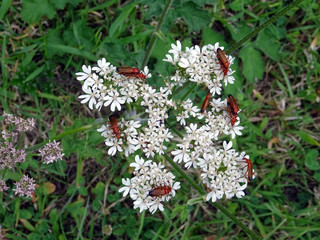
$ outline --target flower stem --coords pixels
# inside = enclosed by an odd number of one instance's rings
[[[233,221],[243,230],[250,236],[254,239],[262,239],[262,237],[257,234],[253,231],[252,231],[240,221],[227,209],[217,202],[210,202],[211,204],[226,215]],[[206,193],[200,186],[183,171],[167,154],[164,154],[165,159],[174,167],[176,171],[177,171],[188,181],[190,185],[196,189],[201,195],[205,195]]]
[[[23,138],[24,138],[25,134],[25,132],[23,132],[20,137],[18,142],[16,146],[16,149],[19,149],[21,143]]]
[[[146,66],[148,62],[154,47],[156,43],[157,38],[157,34],[158,36],[160,32],[160,29],[162,25],[170,7],[173,1],[174,0],[167,0],[166,3],[159,20],[157,26],[150,39],[150,41],[148,45],[147,50],[142,63],[141,68],[142,69]]]
[[[227,54],[230,54],[242,45],[247,41],[264,29],[270,24],[276,20],[281,16],[282,16],[288,12],[291,9],[296,6],[301,2],[304,0],[295,0],[289,4],[280,11],[270,18],[259,27],[254,30],[249,34],[243,38],[238,42],[234,44],[228,49]]]
[[[197,86],[197,84],[193,83],[193,86],[191,87],[190,88],[186,94],[181,98],[181,101],[184,101],[187,97]]]
[[[60,139],[65,136],[80,132],[82,132],[90,129],[94,126],[90,124],[90,125],[83,126],[79,128],[73,129],[66,131],[65,131],[60,134],[55,136],[50,139],[48,139],[38,144],[31,147],[25,149],[27,153],[34,151],[35,151],[41,148],[50,141]]]
[[[145,212],[147,211],[143,211],[140,217],[140,224],[136,238],[138,240],[142,230],[144,224],[145,216]]]

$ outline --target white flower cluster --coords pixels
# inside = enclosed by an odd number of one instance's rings
[[[139,135],[140,146],[146,157],[154,157],[156,153],[162,155],[167,148],[164,144],[165,142],[169,142],[173,136],[169,130],[165,125],[165,122],[168,117],[168,111],[170,107],[175,108],[175,104],[169,97],[172,92],[166,87],[161,87],[158,93],[153,87],[149,87],[142,93],[143,99],[140,105],[146,107],[146,112],[149,116],[148,115],[147,125]]]
[[[219,96],[221,93],[221,81],[223,80],[226,86],[228,83],[233,84],[235,79],[232,75],[235,71],[232,71],[230,67],[235,59],[230,56],[226,55],[229,65],[227,74],[225,75],[218,60],[217,55],[217,51],[219,47],[219,43],[217,43],[213,46],[211,44],[204,46],[201,50],[199,46],[195,46],[182,51],[180,41],[177,41],[177,45],[171,44],[172,49],[168,51],[174,56],[167,54],[166,55],[167,58],[163,60],[171,63],[180,67],[185,71],[178,69],[175,74],[171,79],[176,81],[180,84],[185,82],[186,78],[181,74],[184,73],[187,75],[189,80],[198,84],[204,84],[210,91],[213,97],[217,93]],[[223,46],[219,49],[223,50]]]
[[[180,182],[175,182],[174,180],[175,176],[171,172],[167,172],[167,171],[161,163],[157,164],[151,160],[146,161],[138,156],[135,157],[135,162],[130,164],[130,166],[135,168],[133,173],[135,176],[131,179],[122,179],[123,187],[119,189],[119,192],[123,192],[124,197],[129,194],[134,201],[134,209],[140,208],[140,212],[148,209],[152,214],[158,209],[163,212],[164,208],[162,202],[167,201],[174,197],[176,192],[180,187]]]
[[[209,104],[213,107],[209,110],[207,110],[205,121],[208,128],[210,132],[214,134],[214,139],[217,140],[219,136],[223,135],[223,134],[227,135],[231,135],[232,138],[235,138],[236,135],[242,135],[241,129],[242,130],[243,130],[243,126],[239,126],[240,120],[239,116],[237,119],[238,121],[232,126],[230,118],[228,112],[226,111],[227,105],[227,100],[221,101],[220,98],[218,99],[212,99],[211,103]]]
[[[121,130],[121,134],[119,139],[114,135],[113,131],[110,127],[110,123],[107,123],[107,125],[103,125],[96,131],[101,132],[102,136],[106,138],[105,140],[105,144],[110,147],[108,151],[109,156],[110,155],[115,155],[117,151],[122,152],[124,151],[126,157],[127,157],[134,152],[139,148],[138,134],[137,129],[141,127],[141,125],[139,121],[132,121],[134,120],[127,121],[123,119],[122,120],[118,122],[118,126]]]
[[[221,134],[231,135],[233,139],[237,135],[242,135],[243,126],[239,126],[241,118],[237,117],[237,122],[232,126],[230,116],[227,110],[227,100],[216,99],[212,98],[215,94],[220,95],[222,86],[221,82],[223,79],[225,86],[229,83],[233,85],[235,78],[231,75],[235,72],[230,68],[234,60],[231,56],[225,55],[228,62],[228,70],[225,75],[219,61],[217,51],[220,48],[218,42],[214,46],[210,44],[200,49],[200,46],[196,46],[182,50],[181,44],[178,40],[176,45],[172,44],[172,49],[168,50],[173,56],[166,54],[167,58],[163,60],[171,63],[176,66],[179,66],[174,75],[170,78],[173,82],[172,84],[176,86],[180,85],[188,80],[201,84],[207,87],[210,94],[209,106],[205,112],[205,121],[206,125],[205,129],[214,133],[212,138],[217,139]],[[193,102],[189,99],[186,99],[179,104],[183,110],[177,112],[177,120],[182,125],[186,125],[186,119],[190,118],[190,116],[200,119],[204,118],[204,114],[200,114],[200,110],[197,106],[193,106]]]
[[[133,111],[144,109],[144,111],[136,113],[131,116],[133,120],[115,119],[104,125],[98,130],[105,139],[105,144],[109,147],[108,154],[113,156],[118,152],[123,152],[126,157],[140,150],[148,158],[166,153],[169,142],[176,141],[169,127],[175,127],[177,135],[182,135],[182,141],[172,153],[175,162],[184,162],[186,168],[194,167],[201,170],[201,179],[210,191],[207,196],[207,200],[215,201],[223,197],[230,198],[234,196],[241,198],[247,185],[248,170],[252,171],[252,164],[250,165],[232,148],[232,143],[218,143],[218,138],[224,135],[231,135],[232,139],[237,135],[242,135],[243,128],[240,124],[240,119],[237,115],[240,110],[234,97],[223,100],[212,98],[222,93],[222,85],[233,84],[235,80],[231,69],[234,59],[223,52],[223,47],[219,47],[219,43],[202,47],[196,46],[182,50],[181,42],[177,41],[176,45],[172,44],[172,48],[163,60],[171,63],[178,68],[173,75],[164,80],[166,85],[157,89],[149,85],[145,79],[151,77],[146,66],[143,72],[135,68],[122,68],[123,73],[104,59],[99,60],[96,67],[82,66],[83,72],[76,73],[78,81],[83,81],[82,89],[87,94],[79,96],[84,104],[88,103],[90,109],[96,108],[109,107],[112,112],[123,109],[122,105],[136,102],[136,107]],[[138,208],[142,211],[148,209],[152,214],[158,209],[163,210],[162,202],[169,199],[175,195],[175,190],[180,189],[180,182],[175,183],[173,174],[165,170],[163,165],[136,156],[135,162],[129,165],[135,168],[133,179],[121,179],[124,186],[119,190],[125,196],[129,194],[134,201],[134,209]],[[187,80],[206,88],[207,96],[204,101],[196,102],[184,94],[182,101],[176,97]],[[179,124],[184,128],[184,132],[179,129]],[[191,121],[198,124],[187,124]]]
[[[139,90],[145,86],[145,84],[143,80],[137,77],[129,77],[122,75],[117,72],[117,69],[103,58],[97,62],[98,66],[91,68],[91,66],[87,66],[83,65],[82,68],[83,72],[76,73],[78,81],[83,81],[82,90],[87,94],[79,96],[80,99],[84,99],[80,103],[89,103],[89,108],[92,109],[94,108],[101,109],[102,105],[106,107],[110,105],[110,110],[114,112],[117,109],[119,112],[121,110],[121,106],[125,103],[129,104],[134,101],[137,101],[141,90]],[[148,72],[148,67],[145,67],[142,73],[146,78],[152,77]]]
[[[149,85],[142,79],[138,75],[129,77],[118,73],[116,67],[113,66],[104,59],[98,61],[98,67],[82,66],[83,72],[76,73],[78,81],[84,81],[82,88],[86,95],[78,96],[82,99],[81,103],[88,103],[91,110],[94,107],[100,110],[102,106],[110,106],[111,111],[121,110],[121,105],[125,103],[129,104],[141,98],[140,105],[146,109],[145,112],[149,115],[147,119],[147,126],[139,130],[139,135],[137,129],[142,126],[136,121],[125,121],[119,122],[119,129],[121,138],[117,139],[110,128],[110,124],[104,125],[98,130],[106,138],[105,143],[109,148],[108,155],[115,155],[117,151],[121,152],[125,149],[125,155],[128,156],[141,148],[146,157],[152,156],[153,158],[156,153],[162,155],[167,148],[164,143],[169,141],[173,136],[164,123],[168,116],[167,112],[170,107],[175,108],[175,104],[169,97],[172,93],[171,88],[165,87],[161,87],[158,91]],[[141,74],[148,78],[152,76],[148,73],[148,69],[146,66]]]
[[[243,157],[244,153],[240,155],[232,148],[232,142],[227,143],[223,141],[223,148],[219,148],[218,144],[214,145],[210,140],[210,132],[208,132],[202,127],[198,129],[196,125],[191,124],[190,128],[186,127],[188,134],[184,139],[183,143],[177,145],[181,148],[172,152],[175,156],[174,161],[179,163],[183,160],[186,168],[194,167],[201,169],[201,177],[203,182],[207,187],[210,190],[206,198],[207,201],[211,199],[214,203],[217,199],[221,199],[224,195],[228,198],[232,198],[235,194],[239,198],[245,195],[243,191],[247,186],[248,165],[244,162]]]

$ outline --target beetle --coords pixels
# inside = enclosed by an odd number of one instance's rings
[[[204,100],[201,107],[201,111],[200,111],[202,115],[206,109],[208,105],[210,96],[210,92],[208,92],[205,99]]]
[[[231,124],[233,127],[236,121],[237,115],[237,114],[239,111],[239,107],[237,103],[237,99],[236,101],[233,96],[230,93],[227,98],[227,109],[226,109],[229,114],[231,120]]]
[[[227,102],[228,106],[230,106],[235,115],[236,114],[239,112],[239,107],[237,103],[237,99],[236,101],[233,96],[230,93],[227,98]]]
[[[149,196],[154,197],[161,197],[165,195],[167,195],[171,192],[172,188],[169,186],[158,186],[160,187],[156,187],[149,191]]]
[[[230,64],[226,56],[225,55],[225,51],[222,51],[219,47],[217,50],[217,57],[222,70],[224,74],[224,75],[228,75],[227,74]]]
[[[118,69],[117,67],[117,72],[120,74],[130,78],[130,77],[137,78],[141,78],[139,79],[143,80],[147,77],[137,68],[129,67],[119,67]]]
[[[109,123],[110,125],[111,130],[112,128],[114,135],[118,138],[116,139],[120,139],[120,137],[121,133],[119,128],[117,119],[116,117],[112,115],[112,116],[109,117],[110,123]]]
[[[247,167],[246,173],[243,175],[246,176],[247,174],[247,178],[248,182],[251,182],[253,178],[253,165],[251,161],[249,161],[251,160],[247,158],[243,158],[244,161],[243,162],[247,164],[246,168]]]

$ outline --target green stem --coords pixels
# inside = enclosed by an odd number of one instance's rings
[[[197,87],[197,84],[194,83],[193,85],[188,91],[181,99],[181,101],[184,101],[189,94]]]
[[[141,68],[142,69],[146,66],[148,62],[154,47],[156,43],[157,38],[156,36],[160,33],[160,29],[162,25],[170,7],[173,1],[174,0],[167,0],[166,4],[158,22],[157,26],[151,37],[145,56],[142,63]]]
[[[140,217],[140,224],[137,235],[136,239],[138,240],[140,235],[143,228],[145,216],[145,212],[147,211],[143,211]]]
[[[183,139],[183,134],[181,134],[178,130],[173,127],[172,126],[171,130],[182,139]],[[173,126],[174,126],[174,125],[173,124]]]
[[[254,239],[258,239],[258,240],[262,239],[262,237],[252,231],[234,216],[230,211],[223,207],[220,203],[216,202],[210,202],[211,204],[226,215],[233,221],[250,236]],[[189,184],[199,192],[199,194],[204,195],[207,193],[192,179],[172,160],[166,153],[164,156],[165,158],[175,169],[177,171],[189,182]]]
[[[25,149],[27,153],[34,151],[35,151],[41,148],[50,141],[60,139],[65,136],[80,132],[82,132],[90,129],[94,126],[90,124],[90,125],[83,126],[79,128],[74,129],[66,131],[65,131],[62,133],[44,141],[43,142],[33,146],[26,149]]]
[[[24,138],[25,134],[25,132],[23,132],[20,137],[18,142],[16,146],[16,150],[17,148],[18,150],[21,143],[23,138]]]
[[[230,54],[242,45],[247,41],[257,34],[262,30],[268,26],[270,24],[276,20],[281,16],[282,16],[286,13],[291,9],[296,6],[304,0],[296,0],[287,5],[287,6],[270,18],[259,27],[254,30],[249,34],[243,38],[238,42],[234,44],[228,49],[227,53]]]

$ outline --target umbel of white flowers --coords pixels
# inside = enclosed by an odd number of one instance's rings
[[[135,120],[118,119],[117,125],[120,134],[115,134],[114,130],[109,123],[104,124],[98,130],[105,139],[105,144],[109,147],[108,154],[113,156],[118,152],[124,152],[125,156],[135,154],[139,150],[148,158],[153,158],[156,154],[161,155],[167,152],[168,142],[177,142],[177,148],[172,153],[174,160],[179,163],[183,161],[186,168],[200,168],[202,172],[202,179],[209,191],[206,199],[214,201],[225,196],[229,199],[233,196],[242,197],[247,184],[246,172],[248,167],[243,160],[244,153],[238,154],[232,147],[232,143],[222,143],[217,141],[220,136],[229,135],[233,138],[237,135],[242,135],[243,128],[240,124],[240,119],[236,114],[235,122],[231,123],[230,114],[227,110],[227,99],[221,99],[222,87],[228,84],[233,84],[235,80],[231,66],[234,60],[232,56],[224,55],[228,64],[228,69],[222,67],[217,56],[218,49],[223,50],[219,43],[206,45],[201,48],[198,46],[182,49],[181,43],[177,41],[176,45],[172,44],[172,48],[163,60],[172,64],[176,67],[176,71],[169,77],[162,79],[166,85],[157,89],[147,83],[151,76],[147,67],[142,71],[135,68],[129,68],[138,74],[124,75],[103,58],[97,62],[97,66],[82,66],[83,72],[76,73],[77,79],[83,83],[82,88],[85,94],[80,96],[81,103],[88,104],[90,109],[95,108],[99,110],[103,107],[109,107],[112,112],[121,111],[123,104],[131,104],[135,102],[141,106],[136,109],[145,108],[141,113],[133,111],[126,114]],[[174,100],[174,90],[181,88],[188,80],[204,87],[208,93],[208,107],[201,115],[200,108],[202,101],[195,103],[192,99]],[[170,122],[174,116],[177,123],[174,127],[179,128],[183,136],[182,140],[175,138],[167,123],[170,111]],[[134,199],[144,206],[144,196]],[[126,185],[133,183],[127,179],[122,182]],[[199,124],[189,124],[190,120]],[[155,186],[149,185],[148,190]],[[147,209],[139,206],[140,210]],[[160,197],[155,200],[160,201]]]
[[[163,212],[164,208],[162,202],[167,201],[174,197],[176,192],[180,187],[180,183],[174,181],[175,176],[171,172],[167,172],[167,171],[161,163],[157,164],[151,160],[144,161],[144,159],[137,156],[135,158],[135,162],[130,164],[130,166],[135,168],[133,173],[134,177],[130,179],[122,179],[123,187],[119,189],[119,192],[123,192],[123,196],[129,195],[134,201],[134,209],[139,208],[141,212],[148,209],[152,213],[156,212],[157,208],[158,209]],[[162,188],[171,189],[166,194],[155,196],[150,196],[150,191],[156,188]]]

